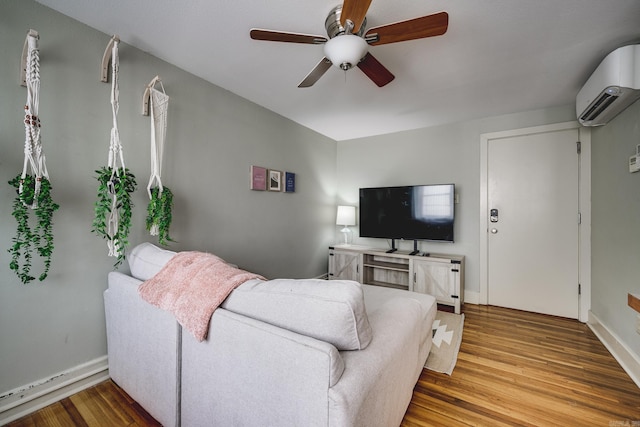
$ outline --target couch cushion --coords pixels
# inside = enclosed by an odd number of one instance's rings
[[[302,334],[333,344],[338,350],[356,350],[363,349],[371,342],[372,333],[365,309],[362,288],[358,282],[343,280],[297,279],[276,279],[268,281],[251,280],[241,285],[233,291],[221,306],[230,311],[250,317]]]
[[[146,242],[135,246],[127,257],[132,276],[140,280],[144,281],[153,277],[176,253],[172,251],[160,248],[150,243]]]

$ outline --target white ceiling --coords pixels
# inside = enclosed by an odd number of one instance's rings
[[[297,85],[323,56],[323,46],[259,41],[248,38],[251,27],[326,36],[324,22],[328,13],[341,0],[102,0],[36,0],[41,3],[107,34],[118,34],[121,40],[335,140],[344,140],[496,115],[574,103],[576,93],[605,55],[620,46],[640,42],[640,0],[373,0],[367,15],[367,28],[443,11],[449,12],[449,29],[443,36],[371,47],[370,52],[396,76],[395,81],[379,89],[357,67],[347,72],[332,67],[312,88],[299,89]]]

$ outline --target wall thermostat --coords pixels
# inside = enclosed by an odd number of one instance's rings
[[[640,161],[639,163],[640,156],[636,155],[634,155],[629,158],[629,172],[632,173],[640,171]]]

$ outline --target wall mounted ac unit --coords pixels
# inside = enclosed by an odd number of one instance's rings
[[[640,98],[640,45],[629,45],[617,49],[607,55],[579,92],[576,99],[576,111],[579,122],[585,126],[599,126],[607,123],[636,100]]]

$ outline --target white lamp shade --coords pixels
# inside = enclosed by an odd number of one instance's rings
[[[333,65],[345,70],[357,65],[366,54],[368,50],[368,43],[361,37],[350,34],[346,34],[344,35],[336,36],[325,43],[324,48],[325,56],[331,61]]]
[[[336,224],[345,226],[356,225],[356,210],[354,206],[338,206]]]

